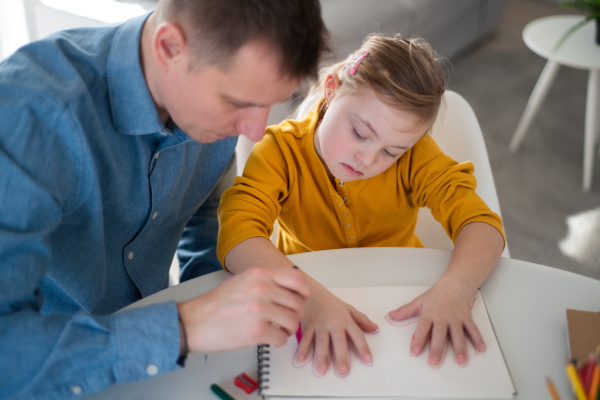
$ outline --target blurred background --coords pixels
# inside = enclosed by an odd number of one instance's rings
[[[322,0],[324,20],[331,32],[334,52],[328,61],[339,61],[358,48],[365,34],[376,31],[392,34],[398,32],[408,36],[423,36],[446,62],[448,88],[461,94],[473,108],[483,131],[501,207],[511,258],[538,263],[600,279],[600,163],[596,160],[591,190],[585,193],[582,187],[583,139],[588,71],[564,67],[560,69],[558,75],[518,151],[514,153],[508,152],[508,145],[546,60],[530,51],[524,43],[522,36],[523,29],[529,22],[545,16],[577,13],[550,0]],[[21,45],[61,29],[118,22],[154,10],[157,1],[111,0],[0,0],[0,60],[8,56]],[[292,115],[302,95],[301,91],[289,101],[278,105],[271,110],[268,124],[275,124]],[[253,144],[243,137],[238,146],[239,171]]]

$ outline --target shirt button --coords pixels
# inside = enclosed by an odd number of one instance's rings
[[[344,182],[342,181],[339,182],[340,186],[344,186]]]
[[[350,229],[351,228],[351,224],[346,224],[345,228],[346,226],[346,229]]]
[[[347,238],[349,239],[348,240],[352,242],[353,241],[355,240],[355,237],[351,236]]]
[[[81,394],[83,390],[81,386],[77,385],[76,385],[72,387],[71,388],[71,392],[76,395],[77,395]]]
[[[343,215],[347,216],[349,214],[347,213],[349,212],[345,211],[344,210]]]
[[[345,202],[347,202],[347,197],[344,197],[343,200]]]
[[[344,205],[342,203],[338,203],[338,206],[341,207]]]
[[[131,250],[128,255],[128,259],[131,260],[133,258],[134,254]]]
[[[157,215],[158,217],[158,212],[154,212],[153,217],[152,215],[152,219],[156,219]]]
[[[160,158],[159,157],[159,154],[161,153],[156,153],[154,157],[156,159]]]
[[[150,376],[155,376],[158,372],[158,367],[154,364],[149,364],[146,369],[147,374]]]

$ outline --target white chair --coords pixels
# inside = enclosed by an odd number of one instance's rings
[[[470,161],[474,164],[475,170],[474,174],[477,180],[477,187],[476,191],[492,210],[501,216],[500,207],[486,148],[480,126],[472,108],[464,98],[454,91],[445,91],[445,105],[441,109],[431,133],[435,141],[445,153],[459,162]],[[440,224],[433,217],[429,209],[423,208],[419,210],[416,234],[427,248],[453,249],[453,243]],[[296,114],[297,120],[313,108],[312,101],[305,101],[300,106]],[[506,244],[502,257],[510,257],[508,246]]]

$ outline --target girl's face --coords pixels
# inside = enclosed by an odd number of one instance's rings
[[[338,75],[330,75],[325,84],[325,98],[329,103],[329,107],[315,133],[314,138],[315,148],[329,175],[343,181],[350,181],[371,178],[385,171],[397,161],[402,154],[410,149],[428,130],[417,115],[391,107],[380,100],[371,89],[355,94],[339,90],[339,80]]]

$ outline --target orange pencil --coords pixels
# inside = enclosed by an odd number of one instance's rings
[[[552,399],[553,400],[561,400],[556,388],[552,381],[549,377],[546,377],[546,381],[547,387],[551,395]]]
[[[589,393],[588,399],[593,400],[597,399],[600,385],[600,345],[596,352],[597,357],[596,360],[596,365],[595,365],[592,377],[592,381]]]
[[[576,395],[578,400],[588,400],[587,396],[585,392],[574,365],[567,359],[566,362],[566,372],[571,382]]]
[[[600,365],[596,364],[593,373],[591,385],[588,394],[589,399],[596,399],[598,394],[598,391],[600,383]]]

